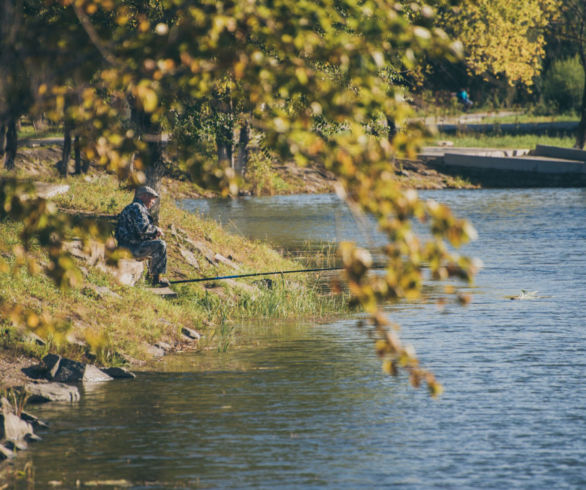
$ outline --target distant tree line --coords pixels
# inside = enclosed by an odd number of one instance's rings
[[[584,149],[586,134],[586,86],[584,82],[586,69],[586,2],[571,0],[524,0],[513,2],[506,0],[476,0],[458,3],[457,9],[447,8],[443,2],[435,4],[439,12],[437,21],[452,38],[461,40],[465,56],[452,63],[442,60],[427,60],[419,78],[413,81],[415,94],[433,94],[454,92],[460,88],[467,88],[476,104],[492,108],[519,106],[538,114],[576,113],[581,121],[576,136],[576,147]]]

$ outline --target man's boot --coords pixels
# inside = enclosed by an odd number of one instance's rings
[[[160,275],[157,275],[153,276],[152,281],[153,286],[158,287],[168,287],[171,285],[170,284],[169,280],[163,277],[160,277]]]

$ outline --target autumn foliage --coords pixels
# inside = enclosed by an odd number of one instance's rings
[[[418,297],[428,267],[434,280],[457,278],[470,281],[478,267],[473,261],[453,255],[451,249],[474,237],[474,229],[437,202],[422,201],[415,192],[400,188],[393,178],[393,162],[399,156],[415,154],[423,129],[406,122],[412,110],[404,99],[404,89],[394,84],[389,73],[414,67],[421,55],[456,57],[458,50],[434,21],[435,10],[427,6],[404,9],[399,3],[382,0],[301,1],[291,0],[133,2],[120,0],[63,0],[59,2],[25,2],[8,13],[19,23],[11,30],[7,16],[2,23],[2,47],[12,42],[14,56],[21,61],[33,98],[29,106],[12,108],[14,113],[44,112],[57,121],[65,116],[76,126],[87,159],[134,183],[148,182],[156,185],[165,171],[161,156],[162,134],[167,134],[181,164],[196,181],[235,194],[239,179],[226,158],[210,160],[175,136],[175,121],[195,110],[225,113],[227,106],[238,114],[230,124],[245,125],[277,156],[293,159],[301,166],[317,161],[338,176],[338,192],[352,207],[372,215],[388,238],[386,274],[372,276],[370,252],[347,243],[339,248],[352,296],[371,316],[370,326],[385,372],[395,375],[406,369],[414,387],[426,382],[433,395],[442,391],[434,376],[420,366],[412,348],[404,346],[380,306],[386,302]],[[23,244],[36,239],[50,251],[52,265],[47,269],[61,287],[76,282],[75,264],[61,248],[61,235],[68,225],[47,202],[32,199],[14,182],[2,181],[2,219],[26,219]],[[523,80],[530,75],[526,65],[512,66],[504,53],[489,57],[486,6],[481,2],[471,9],[459,35],[464,40],[475,32],[484,50],[469,47],[473,70],[506,70],[513,80]],[[425,243],[412,232],[413,219],[429,227],[431,239]],[[527,30],[541,22],[530,13],[531,2],[514,17],[527,20]],[[371,129],[394,121],[402,130],[395,134],[380,134]],[[540,38],[526,48],[530,60],[541,52]],[[514,42],[516,20],[502,26]],[[318,119],[337,130],[327,132],[315,130]],[[1,115],[7,119],[10,102],[4,97]],[[11,82],[4,77],[0,90],[6,94]],[[89,234],[97,237],[99,230],[89,227]],[[30,313],[12,309],[24,319]],[[3,303],[4,315],[14,306]],[[34,25],[34,40],[29,34]]]

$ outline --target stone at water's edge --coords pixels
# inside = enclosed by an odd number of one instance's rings
[[[164,352],[168,352],[172,350],[173,348],[169,343],[161,341],[158,342],[154,344],[156,348],[163,350]]]
[[[136,378],[136,375],[126,369],[117,367],[111,367],[109,368],[101,368],[102,373],[103,372],[112,378],[117,379],[132,379]]]
[[[41,425],[41,423],[38,419],[23,412],[19,415],[15,406],[9,402],[7,398],[1,396],[0,401],[0,461],[14,457],[14,450],[25,450],[27,447],[27,442],[40,440],[40,437],[34,434],[32,421],[33,419]]]
[[[84,373],[82,380],[85,383],[92,383],[110,381],[114,378],[110,376],[97,367],[90,365],[86,365]]]
[[[77,387],[68,385],[61,383],[27,383],[24,388],[29,395],[28,403],[44,403],[54,401],[74,402],[80,400],[80,394]]]
[[[0,415],[0,438],[4,438],[13,441],[18,441],[25,440],[29,436],[33,436],[33,429],[31,425],[13,413],[5,412]]]
[[[154,345],[147,345],[146,348],[146,352],[153,357],[163,357],[165,354],[165,350],[162,349]]]
[[[58,382],[69,383],[73,383],[81,381],[83,378],[85,370],[85,365],[79,362],[59,357],[59,360],[55,363],[49,372],[51,379]],[[53,354],[50,360],[51,364],[54,359]],[[46,357],[42,360],[45,362]]]
[[[54,378],[55,375],[59,367],[59,364],[61,360],[61,356],[54,354],[47,354],[43,359],[43,365],[48,374],[49,378]]]
[[[58,356],[54,354],[49,354],[43,358],[43,362],[47,370],[47,376],[54,381],[66,383],[74,383],[78,382],[89,383],[108,381],[114,379],[95,366],[85,364]]]
[[[23,411],[20,415],[21,418],[32,425],[34,429],[41,428],[49,428],[48,424],[41,420],[37,417],[27,412]]]
[[[191,340],[198,341],[199,341],[201,337],[200,333],[192,329],[183,326],[181,331],[184,336]]]
[[[4,446],[0,444],[0,461],[7,459],[10,459],[14,457],[14,452]]]
[[[6,439],[10,441],[23,441],[27,439],[27,437],[32,437],[34,434],[32,425],[22,419],[15,413],[14,409],[10,403],[6,398],[2,397],[0,400],[0,439]]]

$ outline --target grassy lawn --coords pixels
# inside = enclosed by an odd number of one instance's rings
[[[484,117],[481,122],[485,124],[513,124],[555,122],[578,122],[579,120],[578,116],[574,114],[548,115],[539,116],[530,114],[518,114],[514,115],[509,115],[497,116],[499,115]]]
[[[573,136],[560,136],[558,137],[532,134],[514,135],[495,135],[477,134],[455,135],[441,134],[429,144],[437,144],[438,141],[451,141],[455,147],[503,148],[522,149],[534,149],[538,144],[565,147],[572,147],[576,141]]]
[[[63,137],[63,129],[60,127],[47,127],[40,130],[36,130],[34,126],[30,123],[26,121],[22,121],[18,130],[17,135],[18,139],[40,138],[57,137]]]

